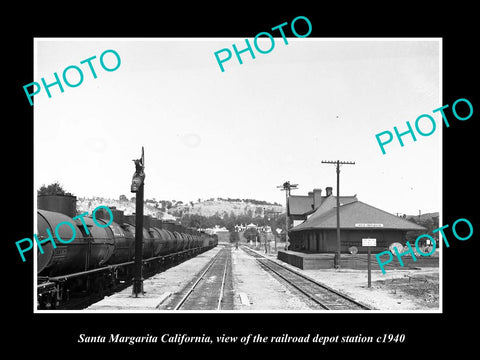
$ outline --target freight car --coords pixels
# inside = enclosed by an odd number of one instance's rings
[[[41,209],[37,211],[38,237],[40,241],[48,237],[47,229],[56,229],[59,223],[70,222],[76,230],[76,237],[67,244],[59,242],[54,238],[56,249],[48,241],[42,246],[43,254],[37,249],[37,304],[40,309],[61,308],[73,298],[86,297],[113,289],[120,284],[128,283],[132,280],[135,246],[135,215],[123,215],[122,211],[112,208],[113,222],[107,211],[103,212],[98,211],[94,219],[104,227],[95,226],[93,218],[88,216],[74,220],[75,214],[66,214],[61,212]],[[143,276],[148,276],[214,247],[219,243],[217,238],[193,229],[188,229],[176,224],[164,223],[157,219],[145,216],[143,230]],[[59,226],[58,236],[63,239],[72,239],[73,233],[71,226]],[[88,234],[85,230],[86,225]]]

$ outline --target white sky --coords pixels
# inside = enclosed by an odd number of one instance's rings
[[[341,195],[357,195],[359,200],[393,213],[417,214],[441,210],[441,119],[431,111],[441,106],[441,45],[439,39],[304,39],[288,38],[288,46],[279,37],[272,52],[251,58],[248,52],[242,54],[243,66],[234,57],[224,64],[225,72],[221,73],[213,52],[235,45],[244,49],[245,39],[36,39],[35,81],[54,82],[54,71],[61,77],[65,67],[75,64],[84,70],[84,82],[74,89],[64,85],[65,92],[61,93],[57,86],[51,87],[52,98],[48,98],[44,89],[34,98],[35,144],[35,188],[57,181],[76,196],[131,197],[130,186],[134,165],[131,160],[140,156],[141,146],[145,147],[146,173],[145,198],[170,199],[187,201],[215,197],[250,198],[284,203],[284,193],[275,187],[287,180],[300,185],[292,194],[305,195],[314,188],[337,187],[334,165],[321,164],[322,160],[354,160],[356,164],[341,167]],[[432,115],[437,121],[437,131],[429,137],[418,136],[414,143],[409,135],[404,137],[405,147],[401,147],[396,139],[386,147],[387,155],[382,155],[374,134],[397,127],[404,132],[407,120],[414,126],[415,118],[424,113]],[[113,48],[121,57],[121,66],[114,72],[104,72],[99,63],[100,53]],[[87,64],[79,65],[81,61],[94,55],[98,56],[93,62],[98,78],[93,79]],[[75,80],[73,71],[68,75],[71,82]],[[267,43],[260,45],[263,50],[269,48]],[[424,131],[431,129],[425,124]]]

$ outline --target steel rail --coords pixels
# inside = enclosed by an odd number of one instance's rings
[[[222,281],[221,285],[219,298],[217,308],[217,310],[221,310],[221,304],[223,300],[224,286],[225,284],[227,271],[229,262],[230,262],[230,252],[227,251],[227,257],[225,261],[225,265],[223,274]]]
[[[269,266],[264,262],[261,261],[262,259],[255,258],[260,263],[263,268],[266,268],[281,278],[289,284],[305,295],[310,299],[315,302],[323,308],[327,310],[331,310],[328,306],[319,301],[316,296],[313,295],[306,291],[284,276]]]
[[[371,308],[359,302],[345,294],[344,294],[325,285],[285,266],[265,257],[246,247],[241,248],[248,253],[253,254],[257,261],[265,268],[267,268],[278,276],[283,279],[289,284],[311,299],[318,304],[323,308],[329,310],[334,310],[327,305],[326,305],[318,299],[316,295],[310,293],[296,284],[290,279],[287,278],[278,271],[272,268],[272,266],[267,265],[267,262],[275,265],[281,268],[289,273],[301,278],[323,289],[324,290],[334,294],[339,297],[353,304],[357,307],[367,310],[371,310]]]
[[[53,276],[45,276],[37,275],[37,295],[41,295],[52,290],[62,283],[71,279],[79,277],[86,277],[90,275],[105,272],[114,272],[118,269],[133,265],[134,261],[125,262],[108,265],[98,268],[79,272]],[[183,255],[189,252],[201,251],[210,247],[196,247],[194,248],[188,249],[169,254],[157,256],[141,260],[143,265],[153,261],[164,261],[168,259]],[[89,293],[81,298],[73,300],[71,299],[66,300],[60,304],[60,309],[64,308],[67,309],[72,306],[76,306],[81,303],[91,304],[91,300],[97,298],[97,294]],[[120,284],[115,284],[113,288],[110,289],[111,293],[115,293],[118,289],[122,289],[131,285],[131,280],[127,280]],[[156,271],[149,271],[144,274],[147,278],[158,272],[158,268]]]
[[[205,274],[207,273],[217,260],[219,257],[219,255],[226,249],[222,249],[224,250],[219,251],[212,259],[206,268],[195,282],[188,291],[183,297],[177,304],[173,310],[179,310],[184,303],[193,292],[196,287],[200,281],[204,278]]]

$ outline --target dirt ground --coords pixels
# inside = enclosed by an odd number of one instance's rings
[[[341,291],[377,310],[399,311],[412,310],[439,310],[439,277],[438,268],[427,268],[419,270],[391,270],[384,275],[378,270],[372,271],[372,280],[370,289],[367,285],[367,273],[363,270],[351,270],[347,269],[333,270],[310,270],[304,271],[305,274],[333,288]]]
[[[426,268],[419,270],[387,270],[386,274],[382,274],[380,270],[372,270],[372,288],[367,288],[367,271],[344,269],[302,270],[278,260],[275,253],[269,253],[269,258],[308,276],[332,288],[340,291],[365,304],[381,312],[434,312],[439,310],[439,268]],[[263,312],[301,312],[318,311],[311,308],[312,304],[305,301],[292,290],[263,269],[254,258],[242,250],[232,248],[231,286],[226,288],[233,300],[227,311]],[[180,291],[192,280],[192,274],[198,273],[221,248],[217,247],[154,276],[144,280],[145,298],[132,304],[130,288],[104,299],[86,310],[128,310],[151,309],[155,311],[168,309],[170,296]],[[261,255],[264,251],[257,250]]]
[[[412,310],[417,312],[428,312],[441,310],[440,305],[439,268],[422,268],[418,270],[387,270],[385,274],[378,270],[372,270],[371,289],[367,285],[367,270],[339,269],[302,270],[276,259],[276,253],[267,254],[269,258],[308,276],[332,288],[342,292],[377,310],[392,312],[403,312]],[[257,251],[265,256],[264,251]]]
[[[311,308],[271,275],[261,268],[256,260],[242,250],[233,248],[232,251],[232,278],[234,297],[234,310],[253,311],[281,311],[300,310],[307,311]]]

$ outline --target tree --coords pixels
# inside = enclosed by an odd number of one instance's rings
[[[252,222],[258,226],[263,226],[267,225],[267,222],[265,218],[261,217],[256,217],[251,221],[254,221]]]
[[[439,216],[427,217],[423,219],[419,219],[415,216],[416,217],[408,217],[407,220],[419,225],[423,226],[427,229],[426,233],[433,236],[438,245],[439,236],[438,232],[433,233],[433,230],[439,227]],[[416,238],[426,232],[422,231],[408,231],[406,234],[406,240],[413,244],[416,240]]]
[[[251,228],[247,228],[243,234],[243,237],[248,241],[252,240],[253,241],[259,234],[256,228],[250,227]]]
[[[238,232],[230,231],[229,237],[230,243],[234,243],[239,242],[240,238],[239,240],[239,234]]]
[[[275,224],[273,226],[276,228],[280,228],[285,231],[286,212],[282,214],[281,213],[273,223]],[[294,222],[289,221],[289,227],[290,229],[293,225],[291,224]]]
[[[227,213],[224,217],[224,225],[230,232],[234,231],[235,226],[237,223],[237,218],[234,212],[232,210],[229,215]]]
[[[37,191],[37,195],[56,195],[73,196],[73,194],[64,190],[62,186],[58,181],[47,186],[46,187],[44,183]]]

